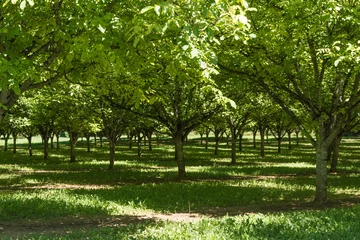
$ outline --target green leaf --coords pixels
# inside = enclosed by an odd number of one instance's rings
[[[133,44],[133,45],[135,49],[138,44],[140,40],[140,38],[138,37],[136,37]]]
[[[12,88],[12,90],[16,93],[14,94],[20,95],[21,93],[21,91],[18,85],[14,85]]]
[[[98,29],[103,33],[105,33],[106,29],[104,29],[99,23]]]
[[[157,15],[160,16],[160,6],[159,5],[155,5],[154,9]]]
[[[7,70],[12,76],[16,76],[18,73],[18,72],[13,66],[9,65],[7,66]]]
[[[26,0],[23,0],[20,4],[20,9],[23,10],[26,8]]]
[[[140,14],[142,14],[149,11],[150,10],[154,8],[154,6],[148,6],[144,8],[140,11]]]
[[[197,57],[199,54],[199,50],[195,48],[193,48],[190,54],[192,55],[189,57],[193,58]]]
[[[200,36],[199,35],[199,31],[198,27],[194,27],[193,32],[196,37]]]

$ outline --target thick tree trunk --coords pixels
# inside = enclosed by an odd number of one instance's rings
[[[28,142],[28,146],[29,156],[32,156],[33,155],[32,148],[32,136],[31,135],[27,137]]]
[[[321,205],[327,201],[327,171],[328,147],[323,146],[321,139],[317,139],[316,150],[316,185],[315,202]]]
[[[115,156],[115,151],[116,141],[115,141],[111,139],[109,139],[110,156],[109,161],[110,159],[109,170],[112,170],[114,168]]]
[[[183,145],[183,140],[181,136],[179,136],[174,139],[175,143],[175,159],[177,163],[178,167],[178,177],[179,179],[183,179],[186,177],[185,164],[184,154]]]
[[[215,135],[215,146],[214,155],[218,155],[219,144],[220,138],[219,137]]]
[[[335,145],[333,145],[331,161],[331,165],[330,172],[335,173],[337,170],[337,166],[339,155],[339,150],[342,137],[343,136],[339,136],[335,138],[333,144]]]

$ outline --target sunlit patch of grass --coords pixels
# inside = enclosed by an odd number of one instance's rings
[[[2,193],[0,196],[0,209],[2,220],[9,219],[30,218],[52,218],[66,216],[97,216],[129,214],[139,213],[145,211],[137,203],[136,207],[131,201],[124,205],[120,205],[112,201],[106,201],[95,194],[77,194],[70,190],[63,189],[59,190],[42,190],[28,191],[8,192]]]

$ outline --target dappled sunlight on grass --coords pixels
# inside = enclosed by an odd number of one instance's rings
[[[230,147],[222,141],[218,156],[213,154],[213,142],[207,150],[197,141],[192,141],[184,145],[186,164],[187,178],[181,181],[177,180],[177,164],[174,160],[174,149],[172,145],[165,145],[165,141],[158,147],[154,145],[151,152],[143,145],[142,158],[138,158],[136,145],[129,149],[127,141],[123,140],[117,148],[114,170],[108,170],[108,147],[106,142],[102,148],[92,146],[91,152],[87,152],[85,142],[79,142],[77,149],[77,162],[69,163],[69,146],[62,142],[59,150],[50,148],[50,160],[43,160],[41,145],[34,145],[34,156],[29,157],[26,148],[20,146],[18,154],[7,152],[1,153],[0,176],[0,210],[4,212],[6,217],[16,219],[25,218],[50,218],[60,216],[98,216],[131,215],[146,212],[158,212],[169,213],[195,211],[199,212],[212,208],[227,208],[247,206],[261,206],[265,204],[280,204],[312,201],[315,188],[315,165],[313,149],[303,144],[290,150],[284,148],[281,154],[277,153],[275,145],[267,146],[265,158],[259,158],[259,148],[253,148],[249,141],[244,141],[244,151],[237,153],[237,164],[231,164]],[[329,175],[329,196],[334,199],[350,198],[358,195],[359,174],[345,174]],[[341,155],[344,159],[339,164],[339,172],[354,171],[359,168],[356,152],[351,150]]]

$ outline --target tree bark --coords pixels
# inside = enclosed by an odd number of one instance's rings
[[[15,133],[12,133],[13,141],[13,153],[16,154],[17,150],[17,133],[13,132]]]
[[[5,135],[4,136],[4,151],[8,151],[8,141],[10,136],[11,135],[7,134]]]
[[[80,135],[76,132],[73,132],[69,131],[70,143],[70,161],[71,163],[76,162],[76,144],[78,140],[79,136]]]
[[[337,170],[337,166],[339,155],[339,150],[342,137],[343,136],[338,136],[334,139],[331,160],[331,166],[330,171],[331,173],[335,173]]]
[[[185,164],[184,154],[183,145],[183,140],[181,136],[177,136],[174,141],[175,141],[175,160],[177,161],[178,169],[178,177],[179,179],[183,179],[186,177]]]
[[[253,148],[256,148],[256,137],[257,129],[256,131],[254,130],[252,131],[253,135]]]
[[[43,150],[44,156],[44,160],[48,160],[49,154],[49,137],[47,136],[42,136],[43,143],[44,147],[44,152]]]
[[[148,134],[147,139],[148,137],[148,143],[149,151],[152,151],[152,133]]]
[[[90,152],[90,134],[86,134],[85,138],[86,136],[87,148],[87,152]]]
[[[296,138],[296,146],[299,146],[299,132],[301,131],[295,130]]]
[[[52,133],[50,137],[50,146],[53,150],[54,146],[54,135],[56,134]]]
[[[33,155],[32,148],[32,135],[31,135],[27,137],[28,142],[28,146],[29,156],[32,156]]]
[[[56,149],[60,149],[59,142],[60,133],[58,132],[55,134],[56,138]]]
[[[327,200],[327,159],[328,151],[327,147],[322,145],[322,141],[319,139],[317,140],[316,149],[316,185],[315,202],[320,205],[324,204]]]
[[[115,148],[116,142],[114,140],[110,139],[109,140],[110,155],[109,162],[110,160],[109,164],[110,162],[109,166],[109,170],[112,170],[114,168],[115,156]]]
[[[209,137],[209,133],[210,133],[208,129],[205,134],[206,135],[205,144],[205,148],[207,151],[208,147]]]
[[[277,153],[281,153],[281,141],[282,139],[277,137],[276,139],[277,141],[277,149],[278,147]]]
[[[49,154],[49,140],[50,136],[49,131],[48,129],[42,129],[41,127],[40,132],[40,134],[42,139],[44,150],[43,149],[44,160],[48,160]]]
[[[239,152],[242,152],[243,148],[242,150],[242,144],[243,134],[239,134]]]
[[[292,145],[291,132],[293,131],[287,131],[288,139],[288,149],[291,150],[292,149]]]
[[[138,151],[138,157],[141,158],[142,156],[142,138],[145,136],[141,136],[141,134],[139,131],[137,138],[138,138],[137,141],[138,148],[137,153]]]
[[[236,164],[236,141],[237,137],[236,134],[236,130],[237,129],[233,128],[231,130],[231,150],[232,148],[231,153],[232,151],[231,156],[231,162],[232,164]]]
[[[265,146],[264,148],[265,142],[265,131],[266,129],[267,128],[263,127],[259,129],[261,141],[260,146],[260,157],[264,158],[265,156],[265,150],[264,152]]]

